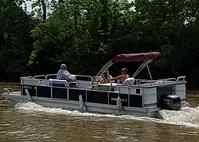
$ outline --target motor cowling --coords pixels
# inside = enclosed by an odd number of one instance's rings
[[[162,109],[176,110],[180,110],[181,106],[181,98],[179,96],[173,95],[166,95],[168,96],[163,96],[161,97],[160,106]]]

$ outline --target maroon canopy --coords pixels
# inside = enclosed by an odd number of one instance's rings
[[[156,60],[159,59],[160,55],[160,53],[158,52],[149,52],[145,53],[137,53],[133,54],[135,53],[127,54],[120,54],[115,56],[112,60],[113,63],[126,62],[141,62],[152,59],[152,60]]]

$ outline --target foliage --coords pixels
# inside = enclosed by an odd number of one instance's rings
[[[196,85],[199,80],[198,74],[199,70],[197,63],[198,54],[199,50],[198,46],[199,24],[199,0],[133,0],[135,1],[124,0],[52,0],[54,1],[46,0],[46,6],[50,5],[53,9],[52,13],[47,15],[47,19],[43,18],[43,22],[40,22],[36,27],[31,30],[31,37],[34,39],[32,44],[30,40],[30,34],[25,34],[32,26],[32,22],[27,19],[31,18],[26,15],[27,20],[23,22],[28,28],[22,28],[20,23],[14,25],[10,24],[14,21],[12,18],[5,16],[5,12],[7,12],[17,19],[21,17],[13,13],[13,10],[7,11],[11,5],[7,3],[10,0],[4,0],[0,3],[6,3],[7,9],[2,6],[1,10],[5,11],[3,15],[1,11],[1,20],[8,23],[0,23],[9,26],[9,28],[1,28],[0,34],[3,40],[1,43],[1,55],[13,53],[13,61],[16,57],[16,53],[22,55],[21,62],[17,65],[26,64],[32,67],[34,73],[55,73],[60,63],[66,63],[74,73],[91,74],[95,74],[104,63],[113,56],[118,53],[140,52],[149,51],[159,51],[163,54],[159,63],[154,65],[155,77],[162,77],[170,75],[178,75],[183,74],[187,76],[188,81]],[[5,33],[12,29],[23,29],[20,35],[27,35],[28,40],[22,40],[14,39],[22,37],[15,34],[12,39],[9,34]],[[33,6],[40,8],[36,15],[42,19],[42,10],[45,6],[44,4],[42,8],[42,0],[36,0]],[[2,63],[12,61],[12,58],[7,61],[5,56],[1,56]],[[16,0],[19,5],[26,0]],[[14,4],[16,8],[24,14],[21,9]],[[9,36],[9,43],[4,43]],[[23,46],[18,47],[19,42]],[[8,49],[3,47],[10,47],[9,53]],[[166,72],[166,74],[161,74],[161,72]],[[29,55],[29,60],[26,59]],[[47,12],[49,11],[47,7]],[[17,46],[12,46],[16,44]]]
[[[21,8],[17,7],[16,3],[11,0],[3,0],[1,1],[0,2],[0,52],[0,70],[1,78],[3,78],[5,74],[6,75],[8,79],[9,78],[17,77],[22,73],[26,71],[26,66],[28,59],[30,53],[32,49],[32,40],[29,35],[29,33],[32,28],[34,23],[33,22],[30,17],[27,16]]]

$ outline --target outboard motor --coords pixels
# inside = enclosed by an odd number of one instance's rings
[[[161,96],[160,103],[160,107],[163,109],[176,110],[180,110],[181,106],[181,100],[179,96],[173,95],[164,95],[166,96]]]

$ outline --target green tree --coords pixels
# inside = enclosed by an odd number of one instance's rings
[[[21,8],[17,6],[17,5],[14,1],[10,0],[2,0],[4,1],[0,1],[0,52],[0,72],[2,76],[0,77],[6,77],[7,75],[7,78],[12,79],[17,77],[21,74],[26,71],[26,66],[28,59],[29,56],[32,49],[32,40],[30,36],[30,31],[34,25],[34,23],[29,16],[28,17]]]
[[[167,75],[173,75],[186,74],[189,80],[199,72],[196,61],[198,57],[198,31],[199,5],[197,0],[186,1],[184,0],[137,0],[129,2],[128,0],[118,1],[120,0],[77,0],[67,1],[59,1],[55,7],[55,11],[49,17],[46,22],[39,25],[32,30],[32,36],[34,39],[34,48],[30,57],[29,64],[39,67],[38,70],[48,72],[54,72],[56,67],[61,63],[64,62],[70,65],[75,72],[82,73],[96,73],[101,66],[116,53],[142,52],[147,51],[161,51],[162,55],[162,58],[158,64],[156,64],[156,71],[162,70],[162,72],[166,71]],[[41,68],[48,63],[48,68]],[[155,76],[165,76],[159,73]],[[91,68],[85,68],[85,66],[89,66]],[[191,71],[188,69],[190,68],[194,69]],[[196,82],[199,80],[197,77]]]

